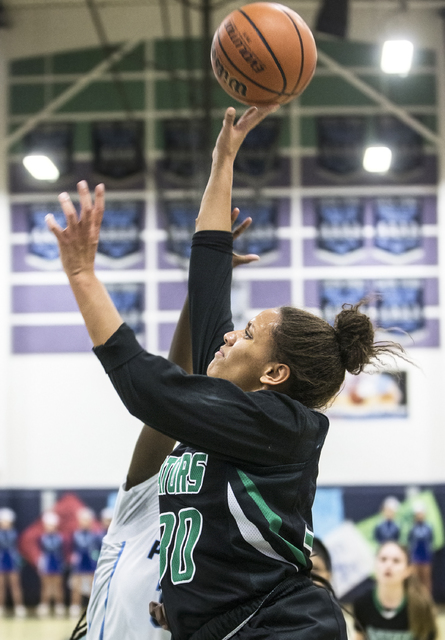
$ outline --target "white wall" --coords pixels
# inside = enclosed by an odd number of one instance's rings
[[[408,366],[408,387],[409,419],[377,420],[332,420],[321,460],[319,482],[323,484],[404,484],[445,483],[445,468],[442,455],[445,450],[445,439],[443,426],[444,416],[442,399],[444,392],[443,378],[440,374],[443,362],[443,353],[437,349],[412,350],[409,354],[417,366]]]
[[[94,355],[9,356],[8,316],[9,312],[7,236],[8,217],[4,180],[5,154],[0,159],[0,357],[0,487],[92,487],[116,485],[125,473],[139,429],[139,423],[129,416],[121,404]],[[408,420],[391,421],[333,422],[322,459],[320,482],[324,484],[376,484],[445,482],[445,467],[442,454],[445,449],[443,396],[444,392],[443,378],[444,362],[443,348],[411,352],[419,368],[409,367],[409,386],[410,416]],[[12,28],[4,32],[0,52],[0,86],[5,86],[3,59],[98,45],[87,10],[84,6],[46,9],[32,8],[11,13]],[[128,38],[151,38],[162,34],[157,4],[142,6],[128,2],[127,8],[107,8],[101,12],[110,41],[122,41]],[[351,14],[351,37],[369,40],[373,31],[381,28],[382,12],[355,8]],[[430,46],[440,39],[439,22],[435,15],[416,12],[413,22],[418,24],[420,41]],[[287,2],[312,24],[315,4]],[[176,18],[173,22],[173,32],[179,35],[181,23],[176,3],[169,3],[172,14],[176,6]],[[0,93],[0,122],[4,124],[6,109],[4,92]],[[215,24],[239,3],[231,3],[215,16]]]
[[[125,476],[131,456],[134,442],[139,432],[139,421],[130,416],[120,401],[97,358],[92,353],[73,355],[18,356],[12,358],[10,371],[12,383],[8,410],[7,450],[6,477],[8,486],[45,487],[85,487],[114,486]]]

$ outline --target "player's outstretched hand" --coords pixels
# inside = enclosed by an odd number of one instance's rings
[[[232,254],[232,267],[234,268],[240,265],[244,264],[248,264],[252,262],[257,261],[260,259],[258,255],[254,254],[241,255],[234,252]],[[252,218],[248,216],[241,224],[234,228],[232,232],[233,238],[235,240],[243,233],[248,229],[252,222]],[[233,227],[237,219],[240,212],[239,208],[233,208],[231,215],[231,221]]]
[[[236,111],[234,107],[230,107],[226,110],[222,128],[218,137],[213,154],[214,161],[220,156],[234,159],[239,149],[247,134],[256,126],[268,115],[276,111],[280,105],[276,104],[260,107],[250,107],[239,119],[235,125]]]
[[[104,198],[105,190],[103,184],[96,185],[93,203],[90,192],[86,181],[80,181],[77,186],[81,210],[79,216],[67,192],[60,194],[59,199],[67,224],[66,228],[62,229],[51,214],[46,215],[46,223],[57,239],[59,246],[61,260],[64,270],[70,279],[83,273],[94,272],[94,262],[98,244],[100,229],[104,211]]]

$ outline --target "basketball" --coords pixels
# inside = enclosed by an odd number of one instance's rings
[[[303,92],[309,83],[315,71],[317,56],[316,44],[312,32],[304,21],[296,12],[281,4],[265,2],[256,2],[235,10],[224,19],[216,31],[212,42],[211,55],[212,68],[219,83],[228,94],[239,102],[250,105],[265,105],[273,103],[285,104]]]

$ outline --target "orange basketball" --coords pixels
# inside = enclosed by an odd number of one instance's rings
[[[264,105],[272,103],[285,104],[300,94],[306,88],[314,73],[317,60],[317,52],[313,34],[302,18],[295,12],[284,5],[268,2],[256,2],[242,7],[229,14],[222,22],[215,33],[212,44],[211,53],[212,68],[219,83],[230,96],[245,104],[254,105]]]

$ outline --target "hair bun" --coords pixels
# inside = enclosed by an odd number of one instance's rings
[[[374,345],[374,328],[368,316],[358,311],[362,303],[356,305],[346,304],[342,305],[342,310],[336,317],[334,325],[335,332],[340,351],[340,355],[342,363],[346,370],[354,375],[360,373],[371,360],[375,354]]]

